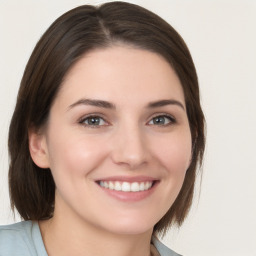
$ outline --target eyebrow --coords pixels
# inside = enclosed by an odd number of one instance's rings
[[[68,107],[68,110],[76,106],[81,105],[85,105],[94,106],[102,108],[111,109],[116,109],[116,107],[114,104],[107,101],[94,99],[81,99],[76,102],[72,104]],[[181,107],[184,111],[185,109],[185,108],[183,104],[179,101],[172,99],[164,99],[166,100],[162,100],[151,102],[147,105],[147,108],[155,108],[164,106],[169,105],[175,105]]]
[[[81,105],[86,105],[99,107],[101,108],[114,109],[116,108],[114,104],[107,101],[102,100],[90,99],[81,99],[79,100],[68,107],[68,109],[70,109],[76,106]]]
[[[184,110],[185,110],[185,108],[183,104],[179,101],[172,99],[164,99],[166,100],[154,101],[156,102],[151,102],[148,104],[148,108],[163,107],[161,106],[172,105],[176,105],[180,107]]]

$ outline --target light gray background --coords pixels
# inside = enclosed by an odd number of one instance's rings
[[[131,2],[141,5],[157,13],[169,22],[183,37],[189,46],[197,68],[201,89],[202,104],[204,109],[207,121],[207,144],[200,198],[196,198],[191,214],[180,230],[173,230],[165,237],[164,242],[173,249],[187,256],[227,256],[247,256],[256,255],[256,170],[255,166],[256,150],[256,23],[256,1],[219,1],[159,0],[155,1],[137,0]],[[7,182],[8,163],[7,142],[8,125],[11,117],[19,84],[25,65],[36,42],[49,25],[60,15],[66,11],[81,4],[89,3],[96,4],[104,2],[100,1],[59,0],[55,1],[26,0],[6,1],[0,0],[0,176],[0,224],[4,224],[14,222],[10,209]]]

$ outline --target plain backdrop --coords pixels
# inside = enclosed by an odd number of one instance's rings
[[[165,19],[181,34],[191,51],[198,73],[201,90],[202,103],[207,122],[207,143],[200,197],[199,196],[199,183],[197,189],[197,195],[190,215],[180,230],[172,229],[163,240],[165,244],[183,255],[192,256],[256,256],[256,170],[255,166],[256,152],[256,16],[256,1],[219,1],[159,0],[155,1],[137,0],[131,2],[141,5],[155,12]],[[20,80],[26,63],[34,46],[42,34],[55,19],[67,10],[85,3],[98,4],[104,1],[54,0],[21,0],[0,0],[0,225],[19,221],[19,217],[14,220],[10,210],[7,180],[8,168],[7,138],[9,122],[13,111]]]

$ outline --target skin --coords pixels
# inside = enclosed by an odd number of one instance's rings
[[[52,219],[40,222],[41,231],[48,255],[98,255],[125,256],[132,255],[136,256],[149,255],[151,237],[154,226],[172,205],[180,190],[183,183],[185,174],[191,159],[191,135],[185,107],[185,101],[183,91],[179,79],[171,67],[161,56],[145,50],[129,48],[128,46],[114,46],[110,48],[95,50],[87,54],[75,64],[65,77],[62,87],[51,108],[47,126],[39,133],[30,131],[30,150],[32,158],[38,166],[51,169],[56,185],[55,213]],[[108,194],[95,182],[115,176],[135,179],[139,176],[150,177],[157,181],[153,188],[152,193],[141,200],[120,200]],[[89,105],[84,99],[107,101],[115,106],[111,108]],[[100,116],[99,123],[91,126],[87,115]],[[153,102],[158,102],[164,100],[173,100],[162,106],[147,106]],[[160,117],[161,122],[157,123],[156,117]]]

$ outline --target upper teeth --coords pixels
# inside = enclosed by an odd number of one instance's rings
[[[143,191],[147,190],[152,187],[153,182],[152,181],[142,182],[136,182],[128,183],[130,182],[112,181],[100,181],[99,185],[102,187],[107,188],[112,190],[128,192],[134,192]]]

